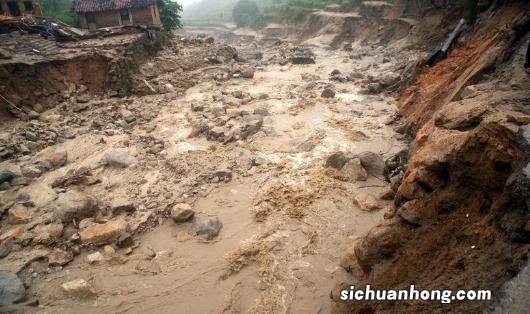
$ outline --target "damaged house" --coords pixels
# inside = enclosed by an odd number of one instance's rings
[[[42,16],[42,12],[39,0],[0,0],[0,15],[15,16],[24,16],[29,15]]]
[[[160,15],[158,6],[156,0],[76,0],[73,5],[74,10],[78,16],[80,25],[83,28],[93,29],[136,24],[153,25],[161,25]]]

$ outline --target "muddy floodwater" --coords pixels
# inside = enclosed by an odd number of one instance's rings
[[[333,75],[354,72],[377,75],[393,68],[394,64],[376,51],[365,50],[362,58],[351,58],[348,51],[333,50],[317,38],[302,45],[314,53],[315,64],[271,63],[257,68],[252,79],[240,78],[219,81],[209,77],[217,71],[217,67],[201,70],[199,82],[178,97],[169,98],[159,94],[128,97],[127,103],[135,105],[136,112],[147,113],[158,104],[149,124],[136,123],[121,134],[106,133],[104,144],[96,133],[87,132],[63,143],[69,155],[68,170],[95,162],[111,148],[119,148],[139,160],[140,164],[123,169],[99,169],[105,187],[92,186],[85,189],[111,203],[114,198],[136,197],[145,205],[129,221],[145,222],[157,206],[148,202],[158,198],[177,198],[174,202],[190,204],[196,219],[218,218],[222,224],[219,235],[208,239],[197,237],[189,232],[194,222],[174,223],[171,218],[158,217],[155,226],[137,235],[131,248],[104,251],[102,260],[87,262],[94,250],[83,251],[62,271],[39,274],[31,289],[45,303],[44,312],[144,313],[155,308],[157,312],[206,313],[255,311],[293,312],[330,312],[331,306],[330,291],[337,282],[351,280],[339,261],[351,247],[351,242],[365,233],[381,219],[388,202],[379,198],[389,187],[381,174],[370,173],[361,180],[339,180],[330,175],[324,165],[328,157],[337,152],[352,154],[372,152],[386,159],[406,147],[402,137],[386,123],[395,117],[395,101],[391,96],[371,95],[361,91],[361,87],[343,79],[333,79]],[[202,121],[239,119],[245,115],[260,116],[260,127],[249,136],[231,141],[214,141],[208,136],[197,134],[196,125]],[[61,298],[60,284],[82,277],[96,287],[98,298],[83,302]],[[266,60],[279,52],[276,47],[261,40],[261,35],[252,34],[251,45],[260,47]],[[159,157],[144,156],[145,136],[165,144]],[[237,49],[247,49],[249,44],[248,38],[238,46],[238,35],[233,35],[230,44]],[[228,178],[204,177],[209,171],[227,173]],[[217,103],[228,104],[219,115],[213,108]],[[38,179],[44,183],[53,179],[53,172]],[[333,90],[333,97],[322,97],[325,89]],[[168,81],[181,73],[165,74]]]

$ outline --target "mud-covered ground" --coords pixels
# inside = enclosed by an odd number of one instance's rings
[[[400,165],[389,166],[388,159],[405,149],[404,136],[395,132],[390,124],[396,121],[395,99],[379,93],[398,82],[407,61],[382,46],[355,47],[348,51],[327,49],[327,44],[314,37],[306,46],[250,34],[242,37],[232,33],[229,42],[235,49],[203,39],[189,40],[176,37],[170,45],[144,64],[134,79],[136,96],[119,98],[113,93],[93,94],[79,87],[73,89],[71,99],[51,109],[32,114],[27,122],[10,120],[0,128],[3,159],[0,169],[13,177],[2,184],[1,198],[0,269],[18,274],[27,289],[24,303],[5,310],[21,311],[62,312],[139,313],[156,308],[158,312],[258,312],[330,312],[330,292],[336,282],[350,280],[340,261],[355,239],[364,234],[381,219],[393,193],[387,181],[389,168],[398,174]],[[292,64],[292,56],[315,58],[315,64]]]

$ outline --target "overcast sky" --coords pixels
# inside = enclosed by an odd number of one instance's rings
[[[177,2],[178,2],[185,7],[186,6],[193,3],[197,1],[198,0],[177,0]]]

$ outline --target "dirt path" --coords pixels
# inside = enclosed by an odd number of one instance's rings
[[[158,96],[132,97],[126,102],[148,112],[157,104],[161,106],[148,124],[138,123],[126,133],[109,137],[102,144],[97,135],[85,134],[65,143],[71,160],[68,169],[90,164],[110,148],[122,146],[139,160],[140,165],[126,169],[104,169],[99,173],[106,188],[90,187],[86,190],[105,199],[135,197],[145,204],[134,216],[145,222],[152,212],[163,212],[163,205],[183,202],[191,204],[198,220],[218,216],[223,225],[219,236],[209,241],[190,236],[188,230],[193,223],[176,224],[162,215],[151,223],[159,224],[138,237],[134,249],[120,249],[107,260],[93,264],[87,263],[86,258],[91,252],[83,252],[61,271],[39,274],[31,289],[41,302],[40,311],[48,313],[62,312],[141,313],[155,309],[160,313],[216,313],[223,312],[328,313],[331,307],[330,290],[337,281],[352,279],[338,264],[351,243],[381,220],[386,204],[378,198],[388,184],[379,176],[370,175],[366,181],[344,182],[328,176],[323,164],[331,154],[341,151],[355,154],[368,151],[388,157],[405,147],[385,123],[395,112],[392,99],[380,96],[360,95],[360,87],[348,82],[330,81],[329,74],[336,69],[346,74],[352,71],[381,73],[392,66],[374,53],[360,59],[350,59],[346,52],[313,47],[317,62],[311,65],[287,65],[269,64],[256,71],[254,78],[217,81],[206,79],[188,90],[182,97],[165,99]],[[198,114],[190,109],[199,103],[212,107],[219,99],[235,102],[238,116],[243,111],[263,115],[263,123],[259,131],[247,138],[224,144],[193,133]],[[61,283],[83,277],[94,286],[98,294],[97,299],[85,302],[65,298],[60,290]],[[145,154],[144,136],[164,143],[163,154]],[[210,175],[226,168],[232,179],[221,182]],[[337,92],[334,98],[322,98],[319,93],[328,86]],[[265,59],[278,52],[275,47],[265,49]]]

